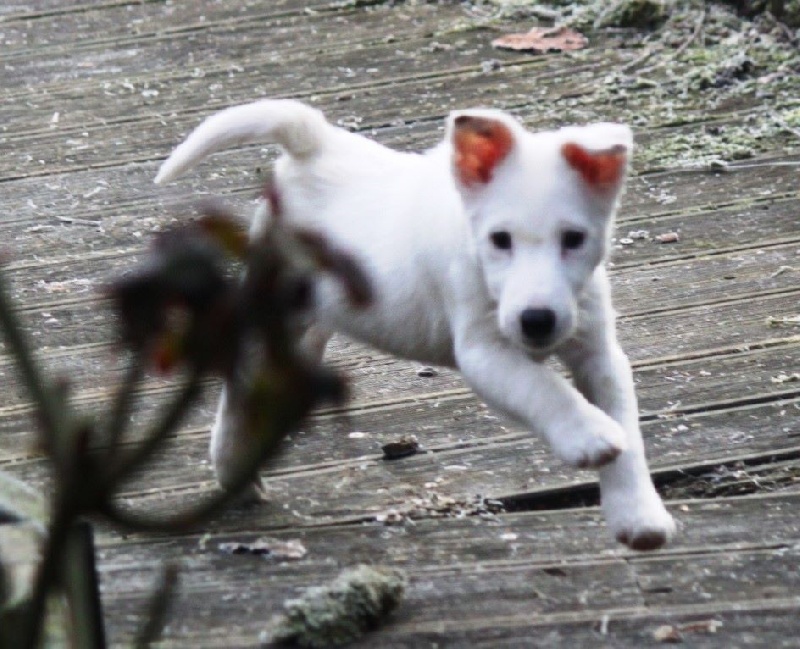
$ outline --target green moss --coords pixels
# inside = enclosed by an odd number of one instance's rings
[[[543,8],[556,13],[555,21],[572,25],[589,34],[590,48],[566,55],[577,62],[599,60],[607,43],[607,61],[620,61],[610,72],[598,73],[603,63],[565,79],[563,96],[546,89],[547,93],[517,104],[537,127],[605,120],[626,122],[634,126],[639,144],[634,161],[635,172],[680,167],[699,167],[747,159],[765,152],[795,152],[800,146],[800,34],[795,35],[763,8],[748,17],[737,14],[732,5],[698,0],[626,0],[614,3],[587,0],[542,2],[519,0],[483,0],[510,13],[500,15],[519,17],[526,6],[534,19]],[[783,3],[784,21],[790,11],[800,11],[800,0]],[[623,32],[598,28],[624,26],[649,27]]]
[[[800,27],[800,0],[786,0],[782,3],[783,5],[782,11],[779,18],[791,27]]]
[[[264,643],[291,645],[312,649],[341,646],[358,639],[366,632],[376,627],[399,603],[405,591],[406,579],[403,573],[393,569],[361,565],[342,572],[330,585],[311,588],[300,598],[285,602],[286,614],[272,621],[271,628],[261,637]]]
[[[615,27],[626,28],[653,29],[663,24],[674,9],[676,4],[674,0],[617,0],[599,15],[593,24],[597,28]]]

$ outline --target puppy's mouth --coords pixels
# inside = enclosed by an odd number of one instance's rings
[[[524,339],[518,341],[520,345],[529,356],[536,359],[543,359],[550,355],[558,348],[562,341],[561,338],[546,342],[534,342]]]

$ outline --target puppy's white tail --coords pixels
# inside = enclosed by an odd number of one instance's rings
[[[277,143],[291,155],[298,158],[308,157],[318,151],[324,138],[325,132],[330,126],[320,111],[294,100],[262,100],[248,104],[232,107],[215,114],[205,120],[173,152],[161,166],[155,180],[157,184],[165,183],[181,175],[207,156],[224,148],[251,143]]]

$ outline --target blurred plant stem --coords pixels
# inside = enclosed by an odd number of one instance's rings
[[[100,518],[128,532],[185,533],[215,516],[252,483],[265,460],[276,455],[286,434],[295,430],[310,410],[324,400],[340,402],[345,396],[344,381],[320,366],[309,364],[298,351],[298,316],[308,305],[313,274],[325,272],[339,280],[354,307],[366,305],[372,297],[366,279],[350,257],[334,249],[318,234],[282,225],[278,213],[272,226],[256,240],[249,242],[239,222],[217,203],[205,207],[203,219],[161,235],[147,263],[110,285],[108,292],[119,317],[123,340],[133,354],[107,414],[90,417],[75,412],[68,399],[69,383],[48,378],[41,368],[15,310],[4,277],[0,271],[0,325],[23,382],[35,406],[40,445],[53,464],[54,483],[46,534],[29,599],[10,612],[0,589],[0,642],[11,637],[15,648],[39,647],[49,601],[56,592],[68,595],[73,645],[82,649],[104,647],[103,619],[97,590],[91,532],[85,519]],[[242,396],[243,420],[254,446],[228,491],[218,491],[183,511],[162,516],[121,508],[114,498],[122,483],[134,477],[163,447],[200,395],[206,375],[221,375]],[[131,445],[128,430],[141,382],[149,366],[168,371],[181,368],[182,381],[176,393]],[[176,578],[171,567],[154,597],[136,646],[145,646],[159,634]],[[243,280],[234,279],[226,265],[231,261],[241,266]]]

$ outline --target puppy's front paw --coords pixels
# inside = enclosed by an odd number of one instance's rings
[[[673,518],[665,508],[656,492],[635,498],[625,497],[603,499],[603,507],[609,527],[617,540],[634,550],[645,551],[658,549],[671,540],[676,530],[676,524]]]
[[[563,427],[551,438],[555,454],[569,465],[579,468],[598,468],[611,462],[627,448],[625,432],[619,424],[597,408],[591,406]]]

